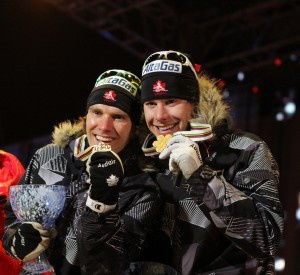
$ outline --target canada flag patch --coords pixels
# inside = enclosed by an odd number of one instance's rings
[[[162,82],[161,80],[157,80],[153,85],[153,91],[155,95],[166,95],[168,90],[166,89],[167,87],[166,88],[166,83]]]
[[[117,101],[116,100],[117,94],[112,90],[108,90],[110,91],[106,91],[103,96],[104,101],[111,102]]]

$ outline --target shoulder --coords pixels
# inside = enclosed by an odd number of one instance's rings
[[[65,167],[68,161],[67,153],[66,151],[68,147],[64,147],[54,144],[49,144],[43,147],[42,147],[36,151],[31,159],[30,164],[31,165],[35,165],[33,166],[39,167],[43,166],[47,164],[47,166],[60,167]]]
[[[41,156],[48,158],[50,158],[59,154],[65,153],[64,152],[64,148],[61,146],[54,144],[49,144],[45,146],[38,149],[35,154]]]
[[[249,132],[241,131],[237,131],[231,134],[230,135],[230,147],[240,149],[245,149],[251,147],[255,145],[266,145],[263,139],[257,135],[253,133]]]

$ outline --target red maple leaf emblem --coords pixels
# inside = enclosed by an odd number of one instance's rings
[[[162,82],[161,80],[157,80],[155,84],[153,84],[153,91],[156,93],[168,91],[166,89],[166,83]]]
[[[105,102],[106,101],[116,101],[116,98],[117,94],[112,90],[108,90],[110,91],[106,91],[103,96]]]

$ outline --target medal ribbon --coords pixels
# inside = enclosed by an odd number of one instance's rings
[[[74,156],[83,161],[87,160],[93,151],[106,151],[111,150],[111,149],[110,145],[106,145],[106,144],[101,142],[97,145],[90,146],[85,149],[85,148],[88,143],[86,134],[83,135],[75,140],[74,152]]]
[[[183,135],[191,139],[196,142],[203,141],[205,141],[213,137],[212,129],[210,124],[203,124],[192,122],[190,124],[191,130],[187,131],[180,131],[176,132],[171,136],[182,135]],[[159,154],[156,150],[154,146],[150,148],[146,148],[144,147],[142,148],[145,156],[150,156]]]

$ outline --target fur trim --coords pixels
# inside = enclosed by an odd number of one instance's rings
[[[226,121],[230,130],[232,127],[232,118],[230,112],[230,106],[225,102],[222,94],[222,90],[217,86],[215,79],[210,78],[206,75],[202,74],[203,75],[199,75],[198,80],[200,93],[200,97],[198,109],[197,114],[195,120],[200,123],[206,123],[211,125],[213,130],[221,124],[222,124]]]
[[[82,134],[83,134],[83,121],[79,121],[72,122],[68,120],[61,123],[54,127],[54,130],[52,134],[53,143],[60,146],[65,147],[74,139],[78,136]]]

